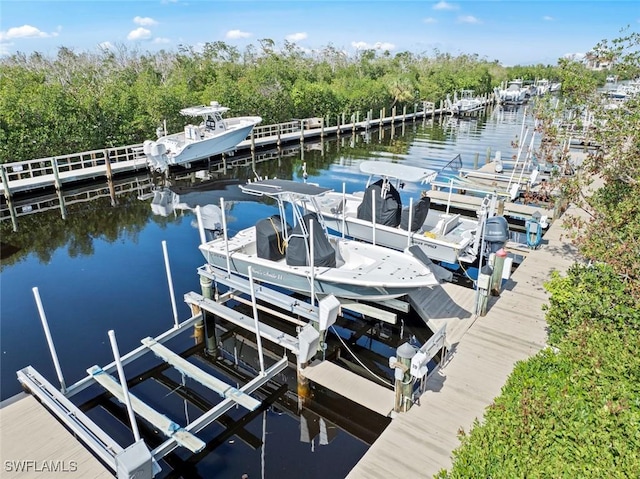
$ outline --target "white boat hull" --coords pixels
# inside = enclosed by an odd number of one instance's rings
[[[233,150],[250,135],[253,127],[261,121],[261,117],[240,117],[227,120],[225,129],[212,132],[207,131],[203,126],[189,126],[184,129],[189,131],[189,136],[184,132],[177,133],[159,138],[156,142],[145,142],[144,149],[148,164],[153,170],[165,171],[168,167],[176,165],[187,165],[194,161],[201,160]]]
[[[342,193],[328,193],[323,200],[319,201],[321,212],[327,227],[349,237],[373,244],[375,232],[375,244],[399,251],[403,251],[411,245],[418,245],[425,255],[432,260],[441,261],[449,263],[466,262],[473,262],[476,258],[476,254],[469,250],[474,240],[474,234],[477,227],[477,221],[462,218],[458,215],[448,215],[434,210],[430,210],[422,228],[415,232],[410,233],[410,240],[408,230],[381,225],[375,225],[371,222],[357,218],[357,208],[361,201],[361,197],[354,195],[346,195],[346,206],[342,212],[335,212],[335,206],[342,201]],[[449,220],[453,222],[450,228],[442,224]],[[343,211],[345,215],[343,220]]]
[[[325,267],[293,266],[287,265],[285,259],[277,261],[260,258],[255,254],[255,226],[241,231],[235,236],[229,239],[226,247],[224,237],[200,245],[200,249],[208,264],[246,277],[250,266],[255,280],[267,283],[293,291],[309,295],[311,291],[311,277],[313,268],[314,284],[314,293],[319,294],[331,294],[343,298],[376,301],[396,298],[410,293],[418,289],[432,287],[439,283],[429,268],[410,255],[377,246],[335,238],[331,240],[337,255],[338,263],[336,268]]]

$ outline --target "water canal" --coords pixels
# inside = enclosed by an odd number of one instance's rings
[[[229,228],[232,233],[276,212],[273,205],[245,198],[234,189],[237,183],[253,176],[253,169],[261,176],[301,179],[304,163],[310,180],[340,190],[344,181],[348,192],[362,189],[367,178],[358,173],[357,163],[366,159],[389,160],[440,169],[458,153],[468,169],[499,149],[504,159],[511,156],[524,119],[524,109],[507,110],[497,108],[471,119],[438,118],[311,143],[286,149],[268,160],[218,173],[214,167],[177,173],[166,179],[153,178],[147,173],[118,181],[116,202],[103,193],[107,185],[87,185],[64,194],[68,197],[64,220],[54,198],[21,199],[17,232],[6,214],[2,220],[1,302],[1,382],[0,399],[6,399],[21,391],[15,372],[30,364],[54,384],[56,379],[31,288],[39,289],[67,385],[82,378],[93,364],[103,365],[113,361],[107,330],[114,329],[122,353],[138,347],[141,338],[157,335],[173,326],[172,311],[161,242],[166,241],[181,321],[190,316],[190,310],[181,300],[183,293],[200,290],[197,268],[203,264],[193,210],[183,207],[157,214],[152,213],[152,191],[165,186],[181,196],[182,204],[191,207],[225,198]],[[183,452],[172,454],[159,477],[293,477],[344,477],[388,423],[387,419],[358,407],[326,391],[316,390],[313,399],[300,410],[293,373],[282,374],[281,384],[261,393],[271,397],[271,406],[253,417],[243,418],[242,411],[230,410],[226,424],[240,424],[237,435],[226,434],[224,425],[209,426],[203,439],[211,442],[205,453],[191,458]],[[364,327],[357,317],[338,325],[337,331],[347,339],[358,330],[353,349],[382,374],[393,375],[385,364],[397,345],[409,340],[419,344],[427,337],[426,327],[414,318],[405,318],[400,326]],[[179,422],[200,413],[194,403],[186,404],[182,377],[153,369],[155,362],[127,369],[128,374],[155,378],[132,389],[151,404],[163,404]],[[257,361],[248,340],[229,334],[225,358],[215,369],[219,375],[240,383]],[[89,389],[84,406],[95,420],[110,427],[109,432],[124,445],[131,443],[131,432],[112,416],[127,420],[119,405]],[[186,350],[194,345],[193,338],[182,338],[173,350]]]

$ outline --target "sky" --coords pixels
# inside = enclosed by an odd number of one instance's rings
[[[475,54],[490,61],[498,60],[502,65],[554,64],[564,55],[583,55],[601,40],[619,38],[623,30],[640,32],[640,3],[636,0],[502,0],[422,1],[410,0],[298,0],[294,1],[206,0],[38,0],[0,0],[0,55],[4,56],[19,52],[30,54],[35,52],[54,57],[60,47],[70,48],[77,53],[124,47],[142,52],[163,50],[176,51],[180,45],[198,49],[207,42],[222,41],[243,51],[250,44],[259,49],[261,39],[272,39],[279,49],[288,40],[308,52],[330,46],[354,56],[362,49],[388,50],[393,54],[405,51],[427,55],[436,51],[453,54]]]

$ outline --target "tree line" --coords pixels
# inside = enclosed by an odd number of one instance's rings
[[[79,53],[61,46],[55,56],[15,54],[0,60],[0,163],[20,161],[138,143],[155,136],[156,128],[165,121],[169,132],[180,131],[186,122],[178,110],[187,106],[206,104],[214,100],[230,108],[229,115],[260,115],[264,124],[284,122],[297,118],[337,116],[372,110],[377,114],[382,108],[402,110],[405,105],[411,112],[416,101],[431,101],[437,104],[460,89],[473,89],[477,95],[491,93],[494,87],[515,76],[532,81],[538,78],[557,78],[557,67],[543,65],[507,68],[476,55],[462,54],[456,56],[435,51],[428,55],[405,52],[394,54],[365,49],[352,57],[330,45],[319,51],[306,52],[290,41],[279,47],[271,39],[261,39],[257,45],[250,45],[243,51],[222,41],[206,43],[201,49],[182,45],[177,51],[141,52],[120,46],[115,50]]]

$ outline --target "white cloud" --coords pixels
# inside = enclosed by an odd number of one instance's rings
[[[436,4],[433,7],[434,10],[457,10],[459,7],[456,5],[448,3],[444,1],[441,1]]]
[[[145,17],[135,16],[133,20],[134,23],[141,26],[153,26],[158,24],[159,23],[155,20],[149,17]]]
[[[285,38],[290,41],[294,42],[299,41],[306,39],[308,35],[307,34],[306,32],[300,32],[298,33],[294,33],[286,36]]]
[[[373,44],[368,44],[370,43],[359,41],[361,42],[351,42],[351,46],[358,50],[366,50],[370,49],[381,50],[393,50],[396,48],[394,44],[389,42],[377,42]]]
[[[251,36],[252,34],[248,32],[244,32],[236,29],[237,30],[231,30],[226,33],[225,37],[229,39],[236,39],[247,38]]]
[[[435,18],[431,17],[428,17],[423,19],[423,23],[428,24],[438,23],[437,22],[437,20]]]
[[[153,39],[153,43],[156,44],[166,44],[171,43],[171,40],[169,38],[161,37],[157,37]]]
[[[140,27],[134,30],[133,30],[127,35],[127,39],[130,40],[140,40],[149,39],[151,36],[151,31],[142,27]]]
[[[555,20],[554,17],[546,15],[547,16],[542,16],[543,20],[547,21],[551,21]]]
[[[13,27],[4,32],[0,32],[0,41],[19,38],[43,38],[54,37],[58,35],[58,32],[48,33],[44,32],[35,27],[28,25],[24,25],[19,27]]]
[[[467,16],[462,16],[458,17],[458,22],[462,23],[477,24],[481,23],[481,21],[477,18],[471,15],[465,15]]]

